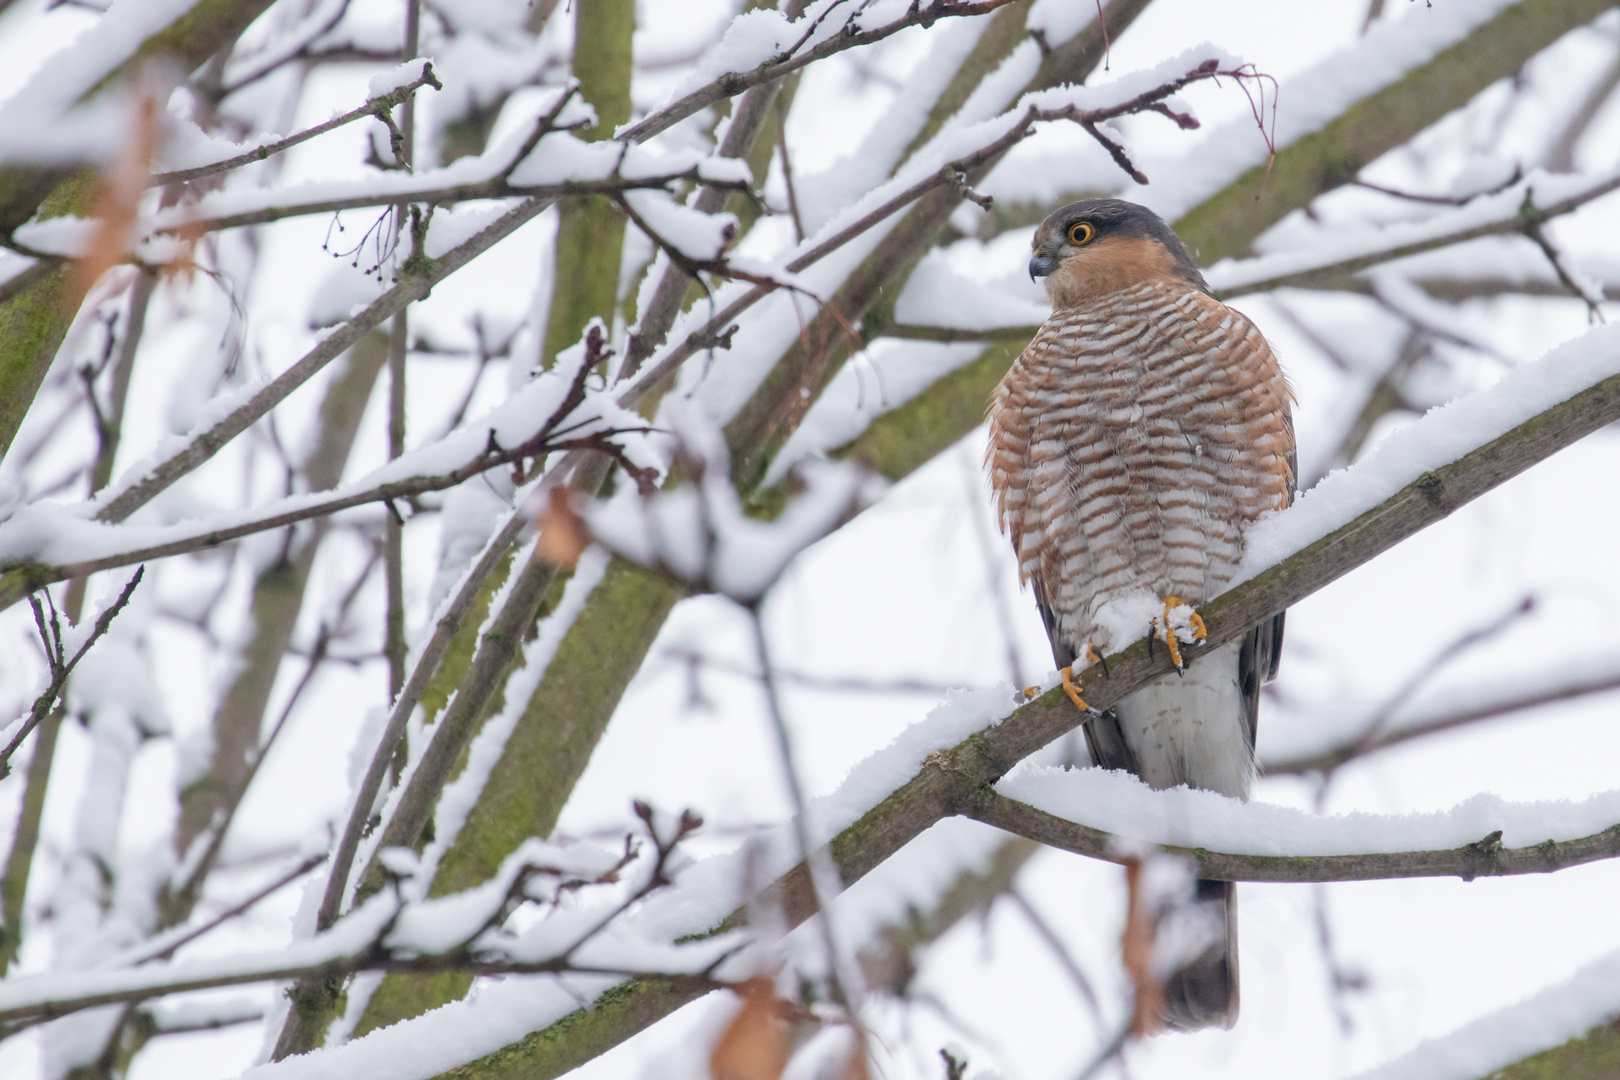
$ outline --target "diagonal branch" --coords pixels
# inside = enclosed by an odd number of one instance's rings
[[[174,183],[185,183],[232,170],[267,159],[320,135],[367,116],[379,117],[387,115],[390,110],[410,99],[415,91],[426,85],[440,91],[442,85],[434,75],[431,63],[424,63],[422,73],[418,78],[389,92],[369,99],[357,108],[287,137],[221,161],[199,166],[152,175],[147,185],[153,187]]]

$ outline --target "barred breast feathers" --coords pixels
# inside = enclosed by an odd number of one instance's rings
[[[1181,282],[1140,283],[1054,312],[1012,366],[990,403],[987,460],[999,522],[1013,543],[1023,580],[1035,579],[1068,632],[1087,632],[1097,605],[1135,588],[1200,600],[1218,593],[1237,566],[1245,527],[1264,512],[1288,505],[1293,487],[1291,392],[1264,338],[1246,317]]]

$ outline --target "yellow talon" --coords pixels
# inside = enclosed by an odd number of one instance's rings
[[[1036,695],[1039,688],[1032,686],[1024,688],[1023,694],[1026,699],[1033,699]]]
[[[1066,667],[1061,670],[1062,687],[1067,695],[1077,708],[1083,711],[1090,711],[1091,707],[1083,700],[1080,683],[1074,676],[1072,667]],[[1092,644],[1088,642],[1080,657],[1089,663],[1102,663],[1102,658],[1096,651]]]
[[[1179,669],[1183,667],[1177,635],[1171,624],[1171,613],[1178,606],[1189,606],[1181,598],[1167,595],[1164,599],[1164,612],[1162,620],[1162,634],[1168,648],[1174,666]],[[1189,621],[1195,640],[1207,639],[1207,628],[1203,619],[1195,610],[1189,614]]]
[[[1090,706],[1082,699],[1080,686],[1072,679],[1072,667],[1065,667],[1061,671],[1062,688],[1076,707],[1082,711],[1090,711]]]

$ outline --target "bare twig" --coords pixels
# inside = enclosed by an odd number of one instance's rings
[[[225,923],[243,914],[262,901],[317,867],[327,859],[325,854],[308,856],[286,872],[240,901],[215,915],[191,925],[179,927],[139,946],[118,958],[121,962],[131,966],[156,960],[171,958],[180,948],[206,935]]]
[[[1620,689],[1620,670],[1558,685],[1505,696],[1489,703],[1444,713],[1420,721],[1387,726],[1369,740],[1365,735],[1311,754],[1264,761],[1263,768],[1267,775],[1297,775],[1330,771],[1358,758],[1417,739],[1546,705]]]
[[[1589,321],[1597,323],[1606,322],[1600,306],[1604,298],[1601,291],[1595,294],[1583,284],[1577,281],[1569,271],[1558,251],[1547,237],[1543,227],[1545,216],[1535,206],[1532,199],[1533,193],[1527,189],[1524,201],[1521,206],[1522,232],[1533,241],[1546,257],[1558,279],[1573,296],[1583,301],[1588,310]]]
[[[1046,944],[1049,955],[1064,971],[1085,1003],[1099,1031],[1105,1030],[1105,1022],[1100,1002],[1090,981],[1066,944],[1049,923],[1017,888],[1008,889],[1007,896],[1037,935]]]
[[[802,243],[805,236],[805,231],[799,207],[789,150],[786,135],[786,109],[783,101],[779,95],[774,102],[774,108],[777,131],[777,150],[782,171],[790,215],[794,228],[795,244]]]
[[[1462,196],[1447,196],[1415,193],[1376,184],[1358,178],[1350,181],[1351,185],[1405,200],[1437,205],[1458,207],[1463,206],[1480,197],[1499,193],[1518,184],[1523,178],[1522,170],[1516,165],[1511,175],[1505,180],[1494,186]]]
[[[1492,622],[1465,632],[1443,648],[1429,661],[1412,674],[1369,715],[1359,736],[1351,742],[1346,751],[1345,761],[1361,756],[1382,737],[1394,713],[1417,692],[1419,688],[1437,674],[1450,662],[1467,651],[1496,637],[1533,611],[1535,606],[1534,594],[1526,596]],[[1325,782],[1319,790],[1319,801],[1327,786]],[[1332,768],[1324,775],[1331,780]]]
[[[48,625],[38,599],[29,597],[52,676],[49,685],[35,700],[25,723],[0,753],[0,779],[10,774],[10,759],[26,738],[53,709],[74,669],[97,641],[107,633],[114,618],[124,609],[144,574],[144,565],[133,575],[116,600],[99,615],[91,633],[71,657],[66,657],[60,624],[53,611]]]
[[[392,108],[410,101],[417,90],[427,85],[439,91],[443,86],[434,75],[431,63],[424,62],[422,74],[415,80],[384,94],[371,98],[355,109],[282,139],[215,163],[153,175],[148,182],[149,187],[188,182],[229,171],[265,160],[311,139],[362,118],[386,116]]]
[[[792,741],[773,674],[766,632],[756,603],[746,608],[751,619],[755,647],[763,678],[767,709],[785,782],[794,808],[793,820],[801,856],[808,868],[808,884],[817,910],[824,914],[817,924],[825,954],[829,996],[845,1013],[850,1022],[861,1030],[855,1002],[847,990],[843,973],[844,955],[840,948],[832,918],[827,914],[829,901],[835,897],[826,894],[826,890],[838,888],[837,871],[813,841],[806,812],[807,804],[795,762]]]

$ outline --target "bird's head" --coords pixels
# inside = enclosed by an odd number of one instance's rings
[[[1066,205],[1050,214],[1035,231],[1029,268],[1031,279],[1044,278],[1046,290],[1055,307],[1060,308],[1149,281],[1176,280],[1207,293],[1209,289],[1183,243],[1164,221],[1145,207],[1119,199],[1088,199]]]

